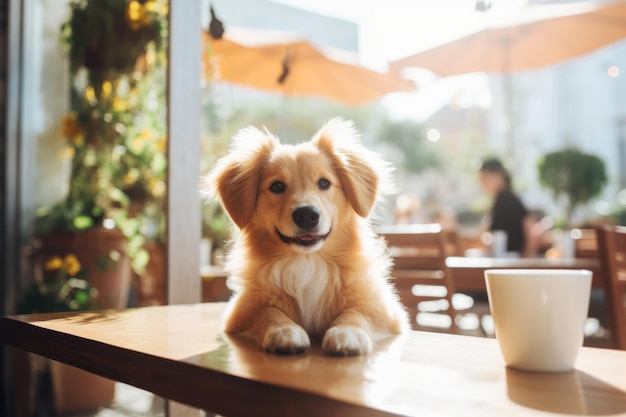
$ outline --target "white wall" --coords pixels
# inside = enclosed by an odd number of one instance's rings
[[[51,205],[61,200],[67,191],[67,180],[69,172],[69,160],[65,155],[65,140],[61,135],[61,122],[69,107],[69,92],[67,63],[60,39],[60,26],[68,18],[67,0],[25,0],[24,51],[24,72],[23,76],[24,104],[22,111],[23,138],[26,152],[24,161],[26,188],[29,201],[24,201],[28,206],[34,209]]]

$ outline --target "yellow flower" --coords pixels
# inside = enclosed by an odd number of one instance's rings
[[[156,197],[160,197],[165,195],[166,187],[166,185],[164,181],[159,180],[155,178],[151,178],[148,182],[148,186],[150,190],[152,195]]]
[[[139,170],[137,168],[133,168],[128,171],[128,173],[124,176],[123,180],[125,185],[131,185],[135,183],[138,179],[140,174]]]
[[[75,112],[71,112],[63,117],[61,125],[61,132],[64,137],[74,140],[81,132],[80,126],[77,121]]]
[[[135,0],[132,0],[128,5],[126,12],[126,17],[129,24],[132,30],[137,30],[152,23],[152,17],[151,17],[148,9]]]
[[[94,88],[92,86],[88,86],[85,91],[85,98],[88,100],[90,104],[94,105],[96,102],[96,97]]]
[[[138,153],[142,151],[146,143],[153,139],[153,134],[152,130],[148,129],[143,129],[140,134],[133,139],[130,145],[131,150],[136,153]]]
[[[110,97],[112,90],[112,83],[109,81],[104,81],[102,85],[102,96],[104,99],[108,99]]]
[[[156,1],[152,0],[148,0],[144,5],[144,6],[148,11],[153,12],[158,12],[159,10],[159,8]]]
[[[159,13],[164,16],[167,16],[169,12],[169,7],[167,3],[164,3],[160,5],[159,9]]]
[[[46,261],[44,265],[44,269],[49,271],[52,270],[58,270],[62,268],[63,267],[63,263],[62,259],[58,256],[54,256]]]
[[[166,137],[164,136],[156,140],[155,147],[157,151],[162,152],[166,151],[167,141]]]
[[[157,56],[156,50],[153,48],[148,48],[145,55],[146,59],[146,62],[149,67],[153,67],[156,64]]]
[[[128,5],[126,13],[127,19],[132,22],[133,21],[138,21],[141,17],[141,11],[142,7],[140,3],[138,1],[134,0],[128,3]]]
[[[75,153],[75,149],[72,147],[69,146],[65,148],[62,153],[63,158],[67,159],[71,159],[74,157]]]
[[[81,265],[78,260],[76,256],[72,254],[68,254],[64,259],[63,261],[64,265],[64,269],[66,270],[69,275],[74,276],[81,270]]]
[[[128,109],[128,104],[129,103],[124,100],[117,97],[115,97],[113,101],[113,110],[117,112],[122,112]]]

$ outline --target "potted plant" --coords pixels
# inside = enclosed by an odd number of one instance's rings
[[[37,278],[27,289],[18,304],[18,314],[43,313],[88,310],[94,308],[98,297],[98,292],[87,279],[88,271],[82,267],[80,260],[75,254],[71,253],[64,256],[54,255],[46,259],[38,270],[41,272]],[[55,361],[43,361],[33,358],[32,362],[40,367],[49,365],[48,369],[52,378],[54,387],[54,404],[57,412],[67,412],[84,410],[110,404],[114,397],[114,382],[70,366],[65,365]]]
[[[36,223],[38,258],[44,277],[51,260],[76,258],[81,265],[81,279],[99,294],[87,306],[79,303],[77,307],[118,308],[127,307],[131,282],[131,266],[139,273],[144,273],[150,261],[146,245],[148,241],[159,242],[162,235],[166,161],[165,152],[165,54],[163,50],[167,28],[167,0],[73,0],[70,4],[70,18],[61,26],[61,35],[68,52],[71,85],[70,108],[62,123],[62,134],[67,143],[66,152],[70,159],[69,191],[62,201],[39,211]],[[62,411],[92,409],[112,401],[114,382],[55,363],[52,368],[57,410]],[[34,286],[24,296],[30,300],[31,311],[50,311],[48,298],[35,295],[46,293],[52,299],[60,299],[69,284],[79,282],[70,269],[65,268],[66,282],[63,286],[50,286],[45,279],[36,279]],[[108,394],[103,396],[84,395],[93,384],[98,387],[94,391]],[[76,396],[74,405],[64,398],[66,394]],[[66,385],[80,380],[81,390]],[[71,292],[78,297],[81,292],[75,289]],[[86,402],[90,397],[96,401]]]
[[[576,209],[599,196],[602,190],[606,185],[608,180],[604,161],[595,155],[587,154],[576,149],[566,149],[550,153],[541,158],[538,164],[539,179],[541,184],[551,190],[556,200],[565,199],[565,224],[571,226]]]
[[[40,210],[36,225],[43,259],[58,252],[77,253],[89,268],[91,283],[101,291],[97,308],[126,307],[131,277],[130,267],[142,274],[149,261],[146,241],[158,242],[162,236],[166,162],[165,151],[165,58],[163,46],[166,33],[167,2],[163,0],[112,0],[108,1],[74,0],[70,5],[70,17],[60,30],[68,52],[72,84],[70,112],[64,117],[62,133],[67,140],[67,153],[71,158],[70,189],[63,201],[54,206]],[[104,287],[116,281],[121,289],[111,289],[118,297],[108,297]],[[113,271],[119,271],[117,280],[111,277]],[[99,275],[106,272],[108,276],[98,281]]]
[[[18,305],[18,314],[24,314],[58,312],[84,310],[93,309],[93,302],[97,295],[97,291],[85,278],[86,273],[75,254],[71,253],[63,257],[59,256],[52,256],[46,260],[41,270],[42,274],[27,289]]]

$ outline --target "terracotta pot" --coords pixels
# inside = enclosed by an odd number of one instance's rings
[[[126,308],[128,301],[131,279],[131,270],[130,259],[125,251],[127,240],[119,230],[112,230],[101,228],[96,228],[78,232],[55,232],[39,238],[39,259],[42,264],[53,256],[63,257],[71,253],[77,257],[83,269],[87,271],[87,279],[98,291],[98,296],[94,303],[96,308],[102,309],[115,308]]]
[[[140,306],[164,305],[166,303],[165,290],[165,267],[164,263],[165,245],[158,242],[146,242],[143,247],[149,253],[149,260],[147,265],[143,274],[137,276],[139,301]]]
[[[127,240],[119,230],[110,230],[102,228],[95,228],[79,232],[55,232],[39,238],[38,247],[39,261],[42,265],[53,256],[63,257],[71,253],[75,255],[81,264],[81,269],[86,270],[88,280],[98,291],[98,296],[94,303],[98,309],[125,308],[128,303],[131,279],[131,270],[130,259],[125,251]],[[55,406],[57,413],[93,410],[111,404],[114,397],[115,382],[64,364],[52,361],[51,370],[54,390]]]
[[[94,410],[100,407],[109,406],[114,400],[115,382],[110,380],[68,365],[55,361],[51,361],[50,369],[54,388],[54,402],[57,413],[63,413]]]

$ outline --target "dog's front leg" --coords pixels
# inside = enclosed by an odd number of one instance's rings
[[[297,324],[282,311],[277,308],[268,306],[260,309],[253,319],[253,324],[244,334],[253,339],[267,352],[279,354],[291,354],[302,353],[310,347],[310,340],[305,330]]]
[[[331,326],[326,332],[322,341],[322,349],[325,354],[336,356],[351,356],[369,353],[372,349],[372,340],[368,332],[370,325],[367,319],[355,309],[347,309],[342,312],[333,322]]]

